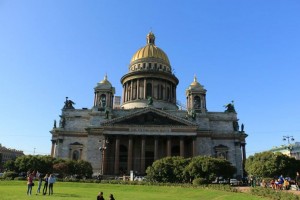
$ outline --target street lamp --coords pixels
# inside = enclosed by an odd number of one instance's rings
[[[110,142],[109,141],[105,139],[101,141],[101,140],[98,141],[102,143],[102,146],[99,147],[99,151],[100,151],[102,155],[101,160],[101,164],[100,173],[101,177],[103,175],[104,163],[105,149],[106,151],[107,147],[106,145]]]
[[[293,136],[286,135],[288,136],[283,136],[283,141],[287,141],[288,143],[288,147],[287,147],[291,152],[292,148],[292,147],[290,143],[290,139],[291,141],[295,141],[294,140]]]
[[[286,136],[283,136],[283,141],[286,141],[287,139],[288,143],[289,145],[290,143],[290,138],[292,142],[293,140],[294,142],[294,140],[293,136],[288,136],[290,135]]]

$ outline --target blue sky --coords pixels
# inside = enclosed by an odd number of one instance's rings
[[[122,91],[120,79],[127,72],[130,59],[137,50],[146,44],[146,35],[151,29],[156,36],[156,45],[166,52],[180,82],[177,88],[177,99],[185,103],[185,90],[192,81],[195,73],[199,81],[207,90],[207,107],[209,111],[224,111],[224,105],[234,100],[240,124],[244,122],[247,135],[247,154],[249,155],[287,143],[281,140],[284,135],[292,135],[298,142],[300,138],[300,96],[299,92],[300,58],[300,1],[296,0],[198,0],[180,1],[172,0],[134,1],[96,0],[92,1],[68,0],[34,0],[0,0],[0,143],[7,147],[22,150],[27,154],[50,154],[51,145],[49,132],[52,128],[54,119],[58,120],[66,96],[73,100],[76,108],[86,107],[91,108],[93,104],[93,89],[106,73],[110,82],[116,87],[116,95],[121,95]]]

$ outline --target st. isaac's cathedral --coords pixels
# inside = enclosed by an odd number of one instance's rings
[[[113,175],[128,174],[131,170],[143,175],[146,170],[155,160],[170,156],[181,156],[186,158],[201,155],[223,158],[231,162],[237,169],[236,176],[243,176],[246,153],[245,148],[247,135],[244,131],[243,125],[239,128],[237,114],[232,103],[228,104],[225,111],[219,112],[208,112],[206,105],[206,90],[197,80],[196,75],[185,91],[186,97],[186,106],[183,110],[178,104],[176,88],[179,82],[178,78],[173,74],[171,65],[166,53],[155,45],[155,36],[151,31],[146,38],[148,42],[133,55],[129,65],[129,71],[121,79],[123,89],[120,103],[120,97],[115,96],[115,89],[109,81],[107,76],[95,86],[93,105],[90,109],[84,108],[76,110],[73,106],[74,102],[67,98],[60,117],[60,121],[58,127],[55,122],[51,131],[52,137],[51,157],[89,161],[92,165],[94,174]]]

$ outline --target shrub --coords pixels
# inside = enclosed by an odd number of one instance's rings
[[[284,192],[275,190],[269,188],[255,187],[256,188],[251,188],[251,194],[254,195],[265,197],[276,200],[300,200],[300,197],[291,193]]]
[[[193,185],[197,186],[207,184],[207,183],[206,179],[202,178],[198,178],[194,179],[192,183],[193,183]]]
[[[15,177],[14,180],[26,180],[26,178],[24,177]]]
[[[9,172],[5,172],[3,175],[3,179],[10,180],[11,180],[18,176],[18,173],[12,171],[8,171]]]

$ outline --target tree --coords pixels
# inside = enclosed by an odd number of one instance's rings
[[[76,162],[77,166],[77,171],[78,169],[77,174],[78,174],[83,177],[90,178],[91,178],[93,173],[93,169],[90,163],[86,161],[80,160]]]
[[[57,173],[64,177],[69,175],[73,175],[79,178],[84,177],[88,178],[92,177],[93,171],[92,165],[89,162],[81,160],[77,161],[73,160],[60,160],[60,161],[55,163],[53,166],[53,170]]]
[[[298,168],[299,170],[300,165],[300,161],[290,157],[281,153],[274,153],[270,151],[266,151],[266,152],[257,153],[252,156],[249,156],[246,161],[245,170],[246,168],[247,173],[255,176],[266,177],[273,177],[281,175],[288,176],[293,176]]]
[[[53,170],[54,172],[59,174],[59,177],[64,177],[68,175],[69,174],[69,170],[68,165],[66,162],[58,162],[60,163],[55,163],[53,166]]]
[[[0,153],[0,154],[0,171],[2,171],[3,161],[2,163],[3,157],[2,153]]]
[[[15,164],[16,170],[19,172],[24,172],[36,170],[42,173],[52,173],[53,169],[53,164],[54,158],[53,158],[49,156],[45,156],[35,155],[37,156],[29,155],[23,155],[25,156],[21,156],[16,159]]]
[[[208,181],[212,180],[216,177],[221,176],[225,178],[229,178],[233,176],[233,175],[236,171],[236,169],[234,166],[233,167],[229,161],[223,159],[215,158],[207,156],[198,156],[193,158],[185,169],[184,173],[189,177],[191,181],[196,178],[204,178]]]
[[[157,160],[151,165],[153,166],[148,167],[146,171],[147,175],[147,178],[152,181],[161,182],[165,182],[176,183],[183,182],[187,179],[186,178],[183,172],[189,161],[189,159],[185,159],[182,157],[168,157]]]
[[[8,163],[7,166],[10,170],[18,172],[18,173],[23,172],[34,171],[34,170],[38,171],[43,174],[48,174],[53,172],[58,173],[62,176],[72,175],[76,175],[79,177],[85,177],[89,178],[92,176],[93,172],[91,164],[89,162],[81,160],[79,161],[59,159],[53,158],[51,156],[47,156],[35,155],[37,156],[29,155],[25,155],[20,157],[19,157],[14,161],[11,162],[13,163]]]
[[[7,171],[15,171],[15,167],[14,160],[7,160],[3,165],[4,170]]]

